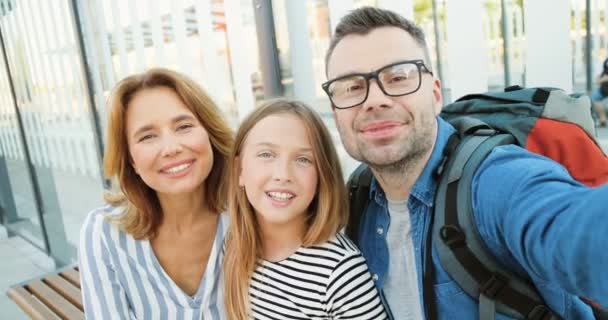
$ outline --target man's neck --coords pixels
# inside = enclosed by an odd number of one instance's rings
[[[372,171],[375,177],[382,188],[387,198],[396,201],[407,200],[413,187],[422,173],[432,154],[433,148],[431,147],[424,155],[424,156],[414,161],[405,162],[398,166],[383,168],[371,168]]]

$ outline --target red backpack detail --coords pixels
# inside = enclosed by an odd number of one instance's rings
[[[588,186],[598,186],[608,181],[608,157],[606,157],[601,149],[589,135],[589,134],[582,129],[577,124],[545,118],[539,118],[529,132],[525,147],[529,151],[546,156],[562,164],[569,172],[572,177],[582,183]]]

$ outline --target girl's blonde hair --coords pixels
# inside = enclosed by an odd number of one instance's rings
[[[183,75],[171,70],[160,68],[153,68],[143,73],[130,76],[120,81],[114,89],[108,102],[109,109],[106,145],[104,155],[104,175],[118,185],[113,187],[120,190],[106,193],[104,197],[109,204],[116,206],[125,206],[125,212],[114,220],[124,231],[130,234],[136,239],[154,238],[162,219],[162,211],[155,191],[145,184],[132,167],[126,132],[126,113],[132,98],[138,93],[151,88],[165,87],[173,90],[187,107],[196,117],[208,133],[213,153],[213,166],[205,182],[204,194],[201,194],[211,212],[220,212],[225,210],[226,204],[227,185],[226,181],[228,156],[232,146],[233,138],[232,132],[215,103],[211,99],[194,81]]]
[[[303,246],[309,246],[325,242],[346,225],[348,216],[348,205],[347,196],[339,160],[330,134],[317,113],[303,103],[282,99],[277,99],[265,103],[246,117],[238,129],[235,139],[235,145],[229,157],[230,177],[229,175],[228,207],[231,221],[226,240],[226,252],[223,268],[225,276],[225,301],[228,318],[237,320],[250,318],[250,308],[248,291],[251,277],[261,254],[261,239],[255,213],[238,181],[240,172],[240,155],[249,132],[261,120],[271,115],[284,114],[294,115],[301,119],[307,130],[312,147],[319,179],[316,195],[309,207],[308,227],[303,240]]]

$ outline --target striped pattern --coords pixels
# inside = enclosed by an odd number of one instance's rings
[[[197,293],[192,297],[184,293],[163,270],[147,240],[136,240],[108,222],[105,216],[120,214],[121,209],[107,206],[90,213],[83,224],[80,235],[79,259],[84,308],[87,319],[207,319],[212,320],[225,318],[222,283],[220,278],[221,250],[224,236],[228,225],[227,215],[222,214],[218,224],[216,236],[205,273],[202,278]]]
[[[253,318],[258,319],[387,319],[386,314],[364,259],[352,243],[345,236],[338,234],[331,240],[321,245],[298,249],[295,253],[286,259],[276,263],[262,260],[254,272],[249,292]]]

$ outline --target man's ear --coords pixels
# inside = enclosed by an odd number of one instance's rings
[[[441,81],[438,79],[434,79],[433,86],[433,106],[435,114],[435,115],[439,115],[441,111],[443,106],[442,87]]]

